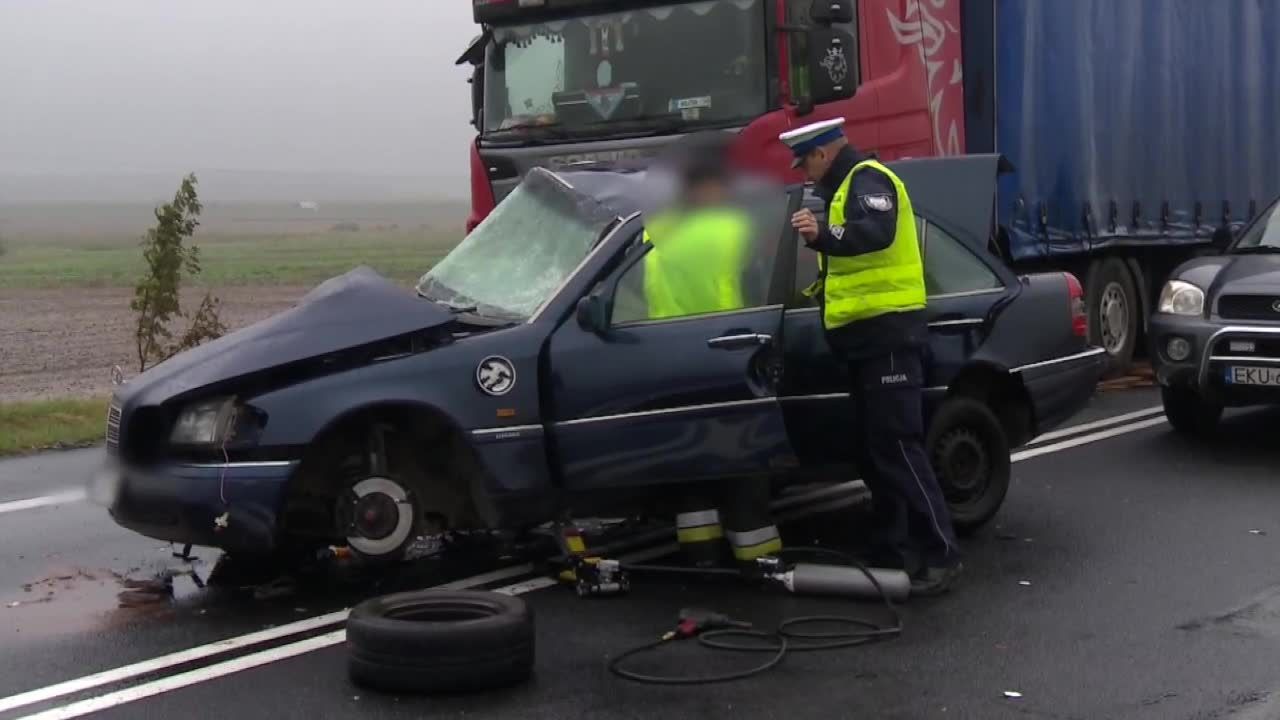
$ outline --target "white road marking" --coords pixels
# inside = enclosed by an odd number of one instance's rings
[[[0,514],[77,502],[86,499],[88,493],[83,489],[71,489],[50,495],[0,503]]]
[[[59,720],[78,717],[204,682],[281,660],[340,644],[345,641],[345,630],[338,630],[331,633],[247,655],[27,716],[20,720]],[[284,630],[306,623],[315,623],[315,627],[345,619],[346,610],[224,641],[49,687],[0,700],[0,711],[28,705],[86,689],[120,681],[189,661],[167,662],[155,668],[85,685],[90,679],[123,673],[131,668],[160,662],[189,653],[201,653],[201,658],[229,650],[224,643],[234,643],[237,648],[265,641],[248,639],[265,633],[280,632],[271,639],[296,634],[302,630]],[[1016,463],[1032,458],[1098,442],[1164,424],[1167,420],[1161,416],[1032,449],[1011,455],[1011,461]],[[494,590],[507,594],[518,595],[553,586],[557,582],[550,578],[536,578]],[[676,545],[666,545],[623,556],[624,561],[637,562],[662,556],[676,550]],[[443,589],[458,589],[485,584],[471,578],[436,587]],[[827,508],[815,507],[796,511],[793,516],[801,516]],[[829,495],[832,488],[823,488],[812,495]],[[512,572],[516,569],[494,571],[490,576]],[[798,498],[787,498],[791,505],[802,501]],[[523,566],[523,572],[531,571],[530,566]],[[861,484],[854,480],[844,485]],[[848,503],[837,501],[832,505]]]
[[[59,720],[78,717],[180,689],[215,678],[254,668],[342,643],[345,639],[345,630],[339,630],[299,642],[244,656],[219,664],[182,673],[27,716],[26,720]]]
[[[198,684],[297,656],[342,644],[347,637],[344,629],[289,644],[250,654],[212,665],[182,673],[26,716],[20,720],[68,720]],[[514,596],[528,593],[558,584],[556,580],[543,577],[495,589],[496,592]],[[654,559],[674,551],[678,547],[673,544],[630,553],[619,558],[624,562],[636,563]]]
[[[1105,418],[1097,421],[1070,426],[1038,436],[1027,445],[1036,445],[1044,443],[1097,429],[1121,424],[1126,422],[1148,417],[1158,414],[1163,414],[1163,406],[1153,406],[1138,411]]]
[[[346,620],[349,609],[339,611],[216,642],[38,689],[0,699],[0,713],[110,684],[115,684],[180,665],[202,660],[231,651],[236,650],[337,624]],[[535,572],[533,565],[527,563],[434,586],[435,589],[448,590],[468,589]],[[821,488],[812,492],[788,498],[775,504],[776,508],[790,507],[811,500],[816,500],[845,492],[862,485],[861,481],[852,481],[835,486]],[[539,584],[539,578],[529,581],[535,590],[555,583]],[[524,582],[507,588],[499,588],[498,592],[525,584]],[[674,551],[675,547],[663,548],[665,554]],[[636,551],[647,556],[647,551]]]
[[[1011,458],[1011,462],[1018,462],[1047,454],[1058,452],[1083,445],[1089,444],[1154,427],[1168,423],[1167,419],[1162,415],[1157,417],[1141,421],[1135,423],[1074,438],[1053,444],[1021,451],[1013,454]]]
[[[181,651],[0,699],[0,713],[110,684],[114,684],[181,665],[202,660],[231,651],[237,650],[338,624],[346,620],[349,608]],[[440,589],[466,589],[533,572],[532,564],[523,564],[436,586]]]

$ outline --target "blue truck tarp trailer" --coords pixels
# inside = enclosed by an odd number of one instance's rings
[[[1226,241],[1280,192],[1280,0],[966,0],[963,6],[967,152],[1003,152],[1016,169],[1001,182],[997,213],[1008,234],[999,239],[1002,253],[1019,269],[1056,268],[1073,272],[1085,283],[1092,339],[1112,353],[1113,374],[1126,370],[1168,273],[1182,261]]]

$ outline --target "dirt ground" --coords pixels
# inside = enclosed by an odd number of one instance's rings
[[[111,392],[111,367],[119,364],[127,376],[137,373],[137,360],[132,338],[133,316],[128,306],[133,289],[125,288],[0,290],[0,402],[75,396],[105,396]],[[230,329],[240,328],[288,308],[309,288],[274,286],[215,290],[222,300],[221,316]],[[196,307],[199,295],[193,292],[190,300],[184,300],[184,307]]]

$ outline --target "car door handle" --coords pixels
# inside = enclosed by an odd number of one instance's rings
[[[744,333],[717,337],[706,340],[709,348],[731,350],[765,346],[771,344],[773,339],[771,335],[759,333]]]

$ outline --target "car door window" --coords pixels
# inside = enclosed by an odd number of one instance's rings
[[[924,235],[924,267],[927,295],[931,297],[978,292],[1003,288],[1003,283],[996,274],[960,241],[940,227],[928,222]]]
[[[780,238],[789,198],[786,194],[775,193],[749,206],[735,205],[697,213],[682,213],[653,220],[636,243],[652,245],[642,258],[624,270],[615,292],[611,323],[615,326],[643,322],[653,322],[761,307],[769,304]]]

